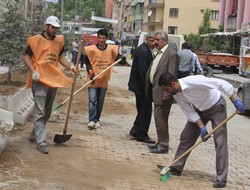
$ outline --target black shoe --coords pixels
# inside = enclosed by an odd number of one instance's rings
[[[137,138],[136,140],[140,142],[143,142],[151,144],[157,143],[155,141],[148,137],[144,137],[146,138]]]
[[[158,169],[159,168],[161,171],[165,166],[158,164],[156,165]]]
[[[157,147],[158,145],[158,143],[156,143],[152,145],[147,145],[149,149],[153,149]]]
[[[166,148],[158,147],[154,147],[156,148],[149,149],[150,153],[161,154],[163,154],[168,153],[168,149]]]
[[[174,168],[171,168],[171,166],[168,172],[172,174],[171,175],[177,176],[181,176],[181,174],[182,172]],[[157,163],[157,167],[162,170],[165,166],[158,164]]]
[[[136,136],[134,135],[129,134],[127,135],[130,140],[136,140]]]
[[[226,182],[216,180],[216,181],[213,185],[214,188],[224,188],[226,186]]]

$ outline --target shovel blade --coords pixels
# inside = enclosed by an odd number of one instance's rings
[[[56,134],[54,137],[54,141],[53,139],[54,143],[59,144],[65,143],[65,142],[69,141],[72,135],[72,134],[65,135],[63,134],[64,135]]]

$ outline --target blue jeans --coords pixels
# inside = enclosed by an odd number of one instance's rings
[[[107,89],[108,88],[90,88],[89,86],[88,90],[89,94],[89,121],[91,121],[95,122],[99,121],[103,107],[104,103],[105,96]]]

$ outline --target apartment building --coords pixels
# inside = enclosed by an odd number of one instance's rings
[[[203,13],[206,8],[210,9],[211,13],[210,20],[211,18],[211,27],[216,30],[219,25],[219,20],[220,0],[145,0],[144,3],[143,28],[144,31],[152,31],[162,29],[166,31],[171,34],[183,34],[196,33],[198,32],[198,28],[202,21]]]
[[[221,0],[220,17],[220,25],[221,23],[224,27],[224,32],[233,32],[241,30],[239,29],[245,30],[247,26],[248,30],[249,30],[250,20],[250,1],[248,0]]]

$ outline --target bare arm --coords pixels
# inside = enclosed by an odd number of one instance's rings
[[[70,70],[71,64],[67,61],[65,57],[61,55],[59,58],[59,60],[60,64],[69,70]]]
[[[31,73],[34,73],[35,72],[35,68],[33,66],[31,59],[28,55],[24,53],[24,54],[21,55],[21,57],[27,67]]]

